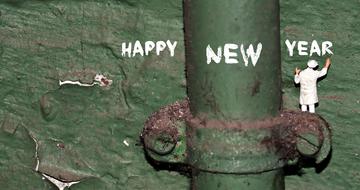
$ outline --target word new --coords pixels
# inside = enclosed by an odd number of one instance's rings
[[[154,51],[155,53],[156,51],[156,55],[160,55],[161,52],[165,51],[165,49],[168,49],[170,53],[170,56],[173,57],[175,53],[175,49],[177,45],[177,41],[172,42],[169,40],[165,41],[167,42],[161,41],[154,42],[152,41],[145,41],[144,46],[139,42],[141,41],[136,41],[133,45],[130,41],[130,43],[122,43],[122,54],[121,54],[124,58],[127,54],[128,57],[133,57],[137,55],[139,55],[144,56],[144,55],[148,56],[150,52]]]
[[[239,63],[238,58],[237,60],[238,54],[235,50],[239,49],[239,45],[230,43],[226,44],[225,44],[223,48],[222,47],[218,47],[217,49],[217,53],[216,54],[209,44],[206,49],[207,64],[209,64],[213,61],[217,64],[221,62],[223,56],[224,58],[224,62],[227,64],[235,64]],[[250,46],[245,50],[244,46],[242,43],[240,46],[240,52],[245,66],[248,66],[249,61],[249,57],[251,59],[253,66],[256,66],[256,64],[260,56],[262,49],[262,44],[258,42],[257,47],[255,52],[252,44],[248,45]]]
[[[330,48],[333,46],[332,43],[333,42],[327,41],[322,42],[321,46],[321,50],[317,41],[315,40],[312,41],[309,52],[308,51],[308,44],[310,44],[306,41],[300,41],[296,42],[296,41],[291,42],[288,40],[286,40],[285,43],[288,49],[289,55],[289,56],[293,56],[294,54],[294,50],[297,42],[297,49],[298,55],[303,56],[308,56],[306,55],[313,56],[311,55],[316,54],[319,56],[327,54],[333,54],[333,53]]]

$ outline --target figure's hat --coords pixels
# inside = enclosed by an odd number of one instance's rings
[[[313,60],[309,60],[307,64],[308,67],[310,68],[314,68],[318,66],[318,65],[317,61]]]

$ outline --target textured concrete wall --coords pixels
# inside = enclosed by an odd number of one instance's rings
[[[139,136],[145,120],[153,111],[164,105],[185,97],[184,75],[184,55],[182,27],[182,5],[180,0],[176,1],[76,1],[1,1],[0,6],[0,64],[0,94],[1,98],[0,105],[1,130],[0,135],[0,189],[57,189],[35,172],[36,161],[35,157],[36,147],[32,136],[38,143],[39,171],[65,180],[85,178],[85,180],[71,189],[170,189],[187,189],[187,179],[174,172],[156,171],[146,162],[142,148],[139,144]],[[167,39],[180,41],[175,57],[170,57],[167,53],[160,56],[139,57],[131,59],[123,59],[120,54],[121,41],[134,41],[138,40],[158,40]],[[84,83],[90,82],[96,73],[102,73],[114,83],[105,88],[97,86],[91,87],[63,86],[59,89],[58,80],[79,80]],[[130,145],[125,145],[124,140]]]
[[[52,184],[43,179],[35,170],[39,159],[38,170],[63,180],[84,180],[70,189],[189,189],[188,179],[174,172],[162,171],[155,171],[145,160],[138,136],[148,115],[162,106],[185,97],[184,58],[182,12],[182,0],[97,0],[88,1],[82,0],[43,1],[1,0],[0,5],[0,151],[0,189],[57,189]],[[285,108],[296,109],[299,93],[292,83],[292,74],[295,66],[304,68],[308,57],[288,56],[284,43],[284,39],[297,40],[331,40],[334,44],[333,64],[327,78],[319,84],[320,107],[316,110],[332,124],[334,136],[334,149],[332,161],[327,169],[320,175],[309,169],[302,177],[295,176],[287,177],[287,189],[308,189],[312,190],[331,189],[358,189],[360,185],[360,156],[359,143],[360,105],[359,68],[357,52],[360,48],[360,22],[358,18],[360,2],[355,0],[349,0],[345,2],[332,0],[309,1],[281,0],[281,25],[284,102]],[[167,40],[167,39],[179,41],[174,58],[167,53],[160,56],[151,55],[147,57],[125,58],[121,57],[120,46],[122,42],[140,40]],[[97,72],[114,81],[109,87],[88,87],[66,86],[59,87],[58,80],[78,80],[84,83],[89,83]]]

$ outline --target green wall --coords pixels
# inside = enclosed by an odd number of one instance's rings
[[[82,182],[70,188],[74,190],[103,189],[165,189],[189,189],[189,179],[175,172],[157,171],[147,163],[138,137],[147,117],[162,106],[166,105],[186,96],[186,85],[184,75],[184,56],[182,12],[182,0],[91,0],[34,0],[30,1],[14,0],[0,0],[0,165],[0,188],[9,190],[22,189],[57,189],[34,171],[36,164],[36,156],[40,159],[39,170],[63,179],[76,179],[85,178]],[[359,123],[360,90],[358,74],[360,57],[356,55],[360,47],[360,22],[358,18],[360,2],[355,0],[341,1],[313,0],[309,1],[281,0],[281,33],[284,106],[289,109],[297,109],[299,89],[294,87],[292,77],[294,67],[304,67],[308,57],[289,57],[284,43],[285,39],[294,40],[328,40],[333,42],[334,46],[333,64],[326,79],[319,84],[320,107],[316,111],[331,123],[333,128],[333,144],[334,148],[332,160],[327,169],[319,175],[311,169],[303,170],[306,174],[302,176],[291,176],[286,178],[286,189],[296,189],[319,190],[326,189],[347,190],[360,188],[360,139],[356,135],[360,134]],[[146,57],[122,58],[120,48],[122,42],[168,40],[179,41],[174,58],[167,53],[157,56],[153,54]],[[59,89],[58,80],[79,80],[85,83],[90,81],[96,73],[101,73],[113,80],[113,84],[106,88],[97,86],[91,87],[63,86]],[[325,58],[316,58],[323,62]],[[129,146],[122,142],[127,141]]]
[[[333,131],[333,152],[332,159],[327,169],[320,174],[316,174],[313,169],[305,170],[306,174],[301,177],[294,176],[286,178],[287,189],[299,189],[322,190],[332,189],[337,190],[360,189],[360,146],[360,138],[356,135],[360,133],[360,80],[358,76],[360,69],[360,57],[358,53],[360,46],[360,22],[359,18],[360,12],[360,2],[353,0],[342,1],[312,0],[307,1],[281,0],[281,18],[282,58],[283,80],[284,102],[285,107],[291,109],[296,109],[298,101],[299,89],[294,87],[292,82],[293,78],[293,69],[297,66],[304,69],[308,58],[299,56],[289,57],[284,42],[286,39],[293,40],[305,40],[310,42],[314,39],[319,42],[329,40],[334,44],[332,60],[332,65],[328,73],[327,77],[318,84],[319,107],[317,109],[317,113],[324,117],[331,124]],[[325,57],[319,58],[315,57],[322,67],[325,61]]]

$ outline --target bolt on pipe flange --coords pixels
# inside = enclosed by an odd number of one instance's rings
[[[155,160],[164,162],[177,163],[185,162],[187,152],[186,149],[186,121],[190,116],[189,104],[188,99],[182,101],[178,101],[173,104],[166,106],[162,108],[158,111],[152,114],[145,123],[145,126],[140,136],[144,146],[146,153]]]
[[[315,159],[317,165],[328,156],[331,150],[331,131],[329,125],[324,119],[317,115],[303,112],[287,111],[282,112],[279,116],[255,122],[247,123],[234,121],[230,122],[191,117],[188,105],[188,99],[162,108],[151,116],[146,123],[144,130],[141,136],[143,140],[145,149],[154,160],[165,162],[185,163],[199,170],[218,173],[235,173],[240,174],[259,173],[281,168],[287,165],[292,165],[303,159],[310,158]]]
[[[315,159],[315,163],[318,164],[324,160],[330,155],[332,148],[331,128],[324,118],[316,114],[305,112],[286,111],[281,113],[280,118],[282,118],[284,126],[292,127],[293,132],[291,133],[293,134],[292,138],[295,139],[296,150],[299,155],[296,156],[299,158],[310,158]]]
[[[166,155],[172,152],[176,146],[177,142],[177,140],[167,131],[162,131],[159,133],[157,133],[149,135],[147,139],[146,137],[144,143],[146,145],[146,149],[151,151],[159,155]]]

